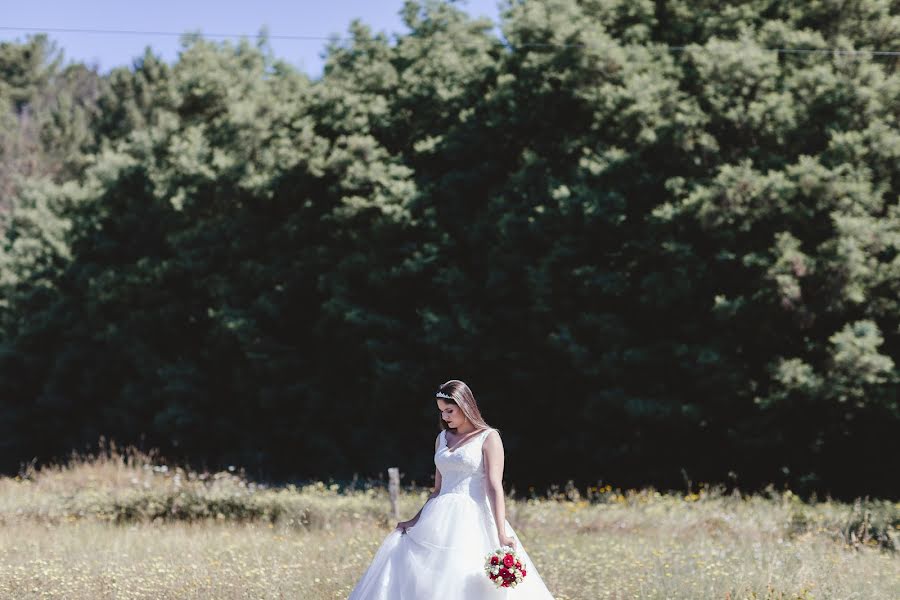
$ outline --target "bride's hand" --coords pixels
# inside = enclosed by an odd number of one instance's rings
[[[506,535],[501,534],[497,537],[499,537],[500,547],[508,546],[515,549],[516,545],[515,539],[511,537]]]
[[[406,534],[406,530],[414,526],[415,522],[411,520],[407,521],[402,521],[397,523],[396,529],[400,529],[402,534]]]

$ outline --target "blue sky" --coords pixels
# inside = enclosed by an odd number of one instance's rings
[[[8,30],[4,28],[131,30],[180,33],[198,30],[205,33],[246,34],[253,39],[264,25],[271,35],[316,36],[345,35],[351,19],[360,18],[375,30],[392,33],[405,31],[398,15],[404,0],[243,0],[157,0],[148,3],[125,0],[36,0],[29,2],[18,0],[0,0],[0,37],[0,41],[22,41],[34,31]],[[178,36],[139,34],[66,33],[47,31],[48,36],[62,48],[66,59],[97,65],[103,73],[116,66],[128,65],[149,46],[166,60],[176,60],[180,44]],[[286,40],[272,39],[271,46],[276,55],[315,77],[321,74],[325,40]],[[458,4],[474,16],[487,16],[496,22],[498,18],[498,0],[470,0]]]

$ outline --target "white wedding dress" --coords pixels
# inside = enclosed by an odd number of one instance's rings
[[[434,459],[442,478],[440,494],[425,504],[416,524],[403,533],[397,528],[388,535],[376,553],[369,567],[350,594],[348,600],[554,600],[508,521],[504,523],[508,534],[516,541],[515,549],[526,569],[525,579],[514,588],[498,588],[489,580],[483,568],[486,555],[499,547],[499,539],[491,505],[486,492],[486,479],[482,450],[484,440],[491,430],[487,429],[452,451],[448,448],[445,432],[441,432],[437,451]]]

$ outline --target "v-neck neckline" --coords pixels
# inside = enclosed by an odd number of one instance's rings
[[[444,430],[444,438],[445,448],[449,454],[453,454],[457,451],[464,446],[469,444],[474,439],[478,437],[482,433],[488,428],[480,430],[477,434],[474,434],[468,439],[463,443],[459,445],[454,449],[450,449],[449,442],[447,436],[446,430]]]

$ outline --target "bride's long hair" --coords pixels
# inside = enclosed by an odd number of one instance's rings
[[[445,402],[458,405],[466,418],[478,429],[482,429],[491,428],[483,418],[478,407],[473,394],[469,387],[462,381],[453,379],[446,382],[440,385],[437,391],[451,396],[453,399],[441,398]],[[445,430],[451,429],[443,419],[439,417],[440,427]]]

